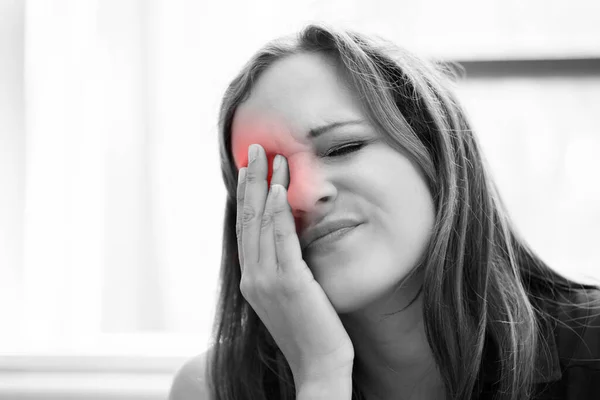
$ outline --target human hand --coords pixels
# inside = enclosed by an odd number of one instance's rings
[[[336,311],[303,259],[292,213],[286,196],[289,183],[286,159],[282,156],[279,168],[274,169],[270,191],[267,186],[268,162],[263,147],[256,145],[258,152],[254,160],[249,156],[249,167],[240,168],[237,190],[237,213],[236,230],[241,270],[240,291],[269,331],[290,365],[297,388],[307,383],[342,377],[351,377],[354,355],[353,345]],[[275,187],[281,190],[275,195]]]

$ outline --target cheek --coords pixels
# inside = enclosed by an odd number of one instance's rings
[[[414,182],[414,185],[407,190],[407,195],[403,197],[399,211],[397,223],[401,226],[400,233],[401,237],[396,239],[401,241],[407,255],[412,263],[416,263],[417,259],[421,257],[430,239],[435,219],[435,213],[432,199],[424,183],[419,180]]]
[[[382,218],[385,229],[390,238],[389,247],[398,250],[398,256],[402,258],[402,262],[408,268],[418,261],[430,240],[435,220],[435,213],[433,199],[424,180],[410,163],[400,163],[396,161],[393,175],[385,175],[389,178],[381,182],[380,186],[385,187],[386,191],[384,196],[385,202],[380,205],[385,211]]]

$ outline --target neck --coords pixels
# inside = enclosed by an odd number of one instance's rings
[[[407,306],[417,293],[420,285],[408,285],[377,300],[368,306],[358,311],[340,316],[352,340],[355,351],[355,377],[357,385],[368,395],[368,399],[443,399],[444,388],[441,377],[436,368],[433,356],[425,334],[422,315],[422,294],[405,310],[397,312]]]

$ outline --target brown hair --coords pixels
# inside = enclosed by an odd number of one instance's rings
[[[536,349],[541,339],[537,316],[544,314],[539,299],[551,299],[555,291],[597,287],[575,283],[549,268],[518,235],[502,203],[465,114],[452,91],[453,80],[457,75],[450,65],[425,61],[382,39],[320,25],[309,25],[297,35],[273,41],[256,53],[229,85],[222,101],[219,124],[219,140],[222,172],[228,194],[225,213],[219,297],[213,331],[213,355],[209,369],[214,397],[219,400],[262,399],[295,399],[295,389],[289,366],[270,334],[241,294],[239,288],[241,278],[235,229],[237,173],[231,150],[231,127],[235,110],[250,94],[254,83],[263,71],[282,57],[301,52],[318,52],[332,57],[343,69],[358,95],[363,99],[370,119],[385,135],[387,143],[412,158],[422,169],[433,197],[436,210],[435,229],[422,263],[417,268],[424,269],[423,314],[427,338],[445,385],[448,398],[469,400],[478,389],[484,351],[489,340],[493,343],[500,365],[496,394],[498,400],[512,400],[528,398],[532,386]],[[354,387],[353,399],[362,398],[359,387]]]

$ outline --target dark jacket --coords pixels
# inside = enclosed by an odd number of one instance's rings
[[[560,292],[554,298],[558,300],[558,304],[548,303],[541,306],[554,318],[542,318],[541,332],[547,343],[547,348],[542,342],[537,349],[537,366],[535,374],[535,395],[530,399],[535,400],[600,400],[600,289],[570,292]],[[478,398],[482,400],[492,400],[491,393],[498,376],[494,367],[496,363],[484,361],[484,390]],[[574,301],[579,304],[590,303],[586,305],[559,304]],[[484,360],[488,359],[486,354]]]

